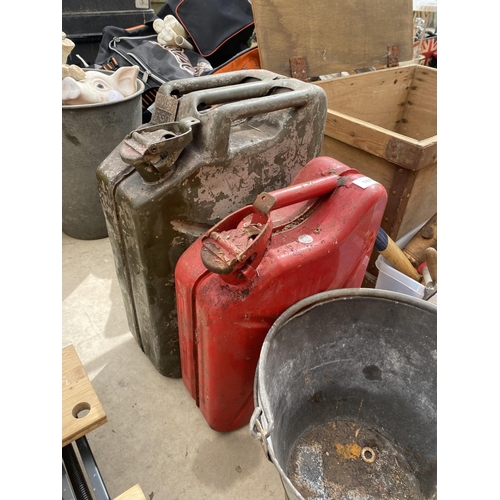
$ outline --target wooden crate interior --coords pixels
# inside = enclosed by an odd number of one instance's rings
[[[325,90],[328,98],[328,106],[330,110],[406,136],[416,140],[422,140],[437,135],[436,96],[437,73],[418,65],[409,65],[401,67],[385,69],[322,81],[314,82]]]
[[[394,130],[399,133],[420,141],[437,135],[437,72],[420,65],[416,65],[407,97],[406,104],[403,109],[402,119]]]

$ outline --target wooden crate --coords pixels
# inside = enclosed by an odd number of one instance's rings
[[[437,210],[437,70],[429,67],[413,64],[405,66],[385,69],[317,82],[327,93],[329,103],[322,154],[333,157],[379,182],[387,189],[388,201],[382,225],[390,237],[396,240],[430,218]]]
[[[383,228],[394,241],[430,218],[437,210],[437,69],[413,64],[413,0],[353,0],[347,3],[328,0],[320,0],[306,4],[298,0],[252,0],[256,34],[262,68],[302,79],[308,79],[324,89],[328,97],[328,110],[322,155],[330,156],[363,173],[384,185],[388,194],[388,202],[382,223]],[[367,270],[375,277],[379,274],[374,262],[378,254],[375,250]],[[338,74],[347,71],[348,76],[316,80],[323,75]],[[374,71],[364,71],[368,68],[378,68]]]

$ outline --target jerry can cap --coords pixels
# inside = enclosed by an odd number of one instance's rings
[[[348,168],[339,175],[333,171],[323,177],[292,185],[282,189],[271,192],[264,192],[258,195],[254,203],[235,212],[224,219],[202,238],[201,260],[206,268],[210,271],[223,276],[228,283],[237,283],[242,279],[251,279],[256,273],[256,268],[260,263],[270,242],[273,230],[273,222],[270,215],[271,211],[303,201],[313,199],[333,192],[337,187],[346,185],[351,183],[350,174],[359,174],[356,170]]]
[[[197,118],[190,117],[177,122],[165,123],[138,128],[126,136],[121,147],[120,156],[124,162],[135,167],[138,172],[146,182],[156,182],[166,175],[183,150],[193,139],[192,127],[200,122]]]

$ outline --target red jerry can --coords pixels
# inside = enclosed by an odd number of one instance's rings
[[[254,203],[236,211],[214,226],[187,249],[178,260],[175,270],[175,280],[182,376],[183,381],[211,428],[220,432],[232,431],[249,423],[254,408],[253,389],[255,371],[266,334],[279,315],[299,300],[323,291],[342,288],[357,288],[361,286],[387,201],[386,189],[380,184],[330,157],[319,157],[308,162],[288,187],[259,195]]]

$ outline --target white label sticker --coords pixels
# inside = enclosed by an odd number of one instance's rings
[[[355,184],[364,189],[378,182],[368,177],[363,177],[357,179],[353,181],[353,184]]]
[[[312,243],[313,241],[313,240],[312,236],[306,234],[298,237],[298,240],[299,242],[307,244],[308,243]]]
[[[135,0],[135,5],[137,9],[148,9],[150,8],[150,4],[149,0]]]

